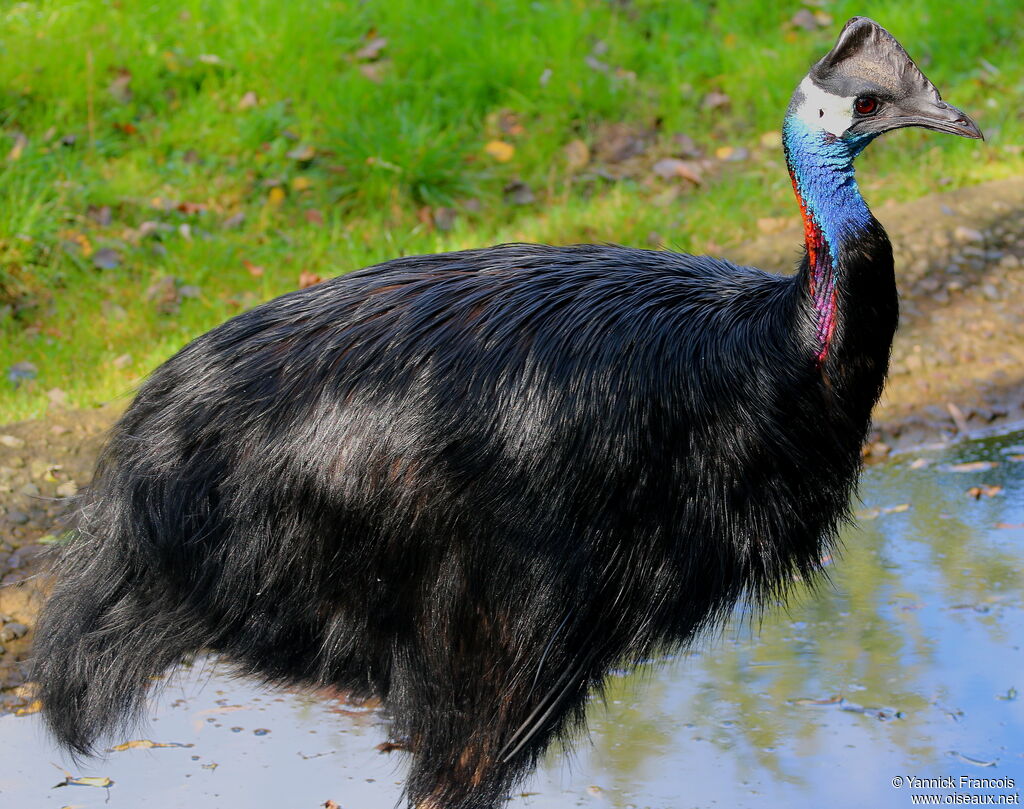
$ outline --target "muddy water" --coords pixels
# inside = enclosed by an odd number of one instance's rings
[[[978,802],[983,794],[1018,803],[1024,779],[1024,432],[933,454],[911,455],[865,473],[859,526],[846,531],[845,553],[829,567],[832,582],[771,613],[756,629],[742,619],[692,653],[613,679],[604,705],[596,701],[591,710],[591,732],[572,756],[553,755],[511,806],[679,809],[694,807],[910,807],[915,793],[939,794],[941,802]],[[89,807],[167,809],[257,808],[314,809],[331,799],[344,809],[392,807],[400,795],[403,755],[375,750],[384,737],[382,718],[374,709],[266,690],[235,680],[206,663],[176,676],[153,703],[149,725],[128,738],[182,746],[112,751],[106,760],[76,765],[48,744],[36,716],[0,718],[0,807]],[[54,787],[69,775],[112,779],[111,786],[70,785]],[[939,788],[914,788],[910,778],[953,779]],[[962,778],[1006,779],[984,789]]]

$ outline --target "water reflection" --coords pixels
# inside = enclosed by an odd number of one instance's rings
[[[573,806],[664,809],[699,807],[908,807],[914,793],[1015,795],[1024,785],[1024,652],[1024,434],[965,445],[944,454],[913,456],[865,473],[859,523],[845,532],[844,550],[830,567],[830,581],[759,620],[742,620],[688,654],[614,678],[591,711],[591,733],[569,757],[554,754],[512,805],[537,809]],[[64,776],[47,762],[64,760],[45,741],[34,718],[1,718],[0,805],[170,809],[239,806],[317,807],[330,798],[346,809],[391,807],[400,795],[401,759],[375,750],[383,735],[380,717],[373,709],[295,695],[269,694],[215,675],[192,673],[170,686],[155,708],[149,739],[193,744],[190,748],[130,750],[82,769],[63,763],[74,774],[108,776],[117,783],[108,790],[84,787],[50,788]],[[1014,788],[925,790],[893,785],[895,778],[1014,778]]]

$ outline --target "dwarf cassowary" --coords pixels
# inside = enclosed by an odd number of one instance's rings
[[[872,408],[881,393],[898,316],[891,244],[858,192],[852,161],[872,140],[886,131],[913,125],[978,139],[980,130],[963,112],[947,104],[891,35],[869,18],[853,18],[793,94],[782,128],[785,154],[806,227],[806,253],[796,275],[785,277],[707,257],[607,246],[510,245],[391,261],[270,300],[194,340],[154,372],[113,430],[90,485],[77,499],[75,525],[38,629],[35,668],[46,722],[60,743],[81,754],[140,714],[151,679],[193,654],[209,650],[241,672],[276,684],[328,686],[381,699],[392,720],[391,733],[412,755],[405,797],[417,809],[489,809],[500,806],[555,738],[567,739],[583,724],[587,693],[600,688],[609,668],[678,647],[726,617],[739,600],[763,606],[816,572],[848,511]]]

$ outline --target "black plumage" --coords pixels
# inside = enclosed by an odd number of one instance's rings
[[[59,564],[57,583],[38,630],[36,671],[46,720],[59,741],[81,754],[139,712],[151,678],[199,650],[215,651],[243,672],[274,682],[330,686],[382,698],[392,718],[392,735],[412,752],[407,799],[420,809],[485,809],[498,806],[556,736],[568,739],[583,720],[586,697],[611,667],[674,648],[727,617],[739,600],[765,605],[814,574],[847,512],[872,407],[882,389],[897,312],[891,248],[874,219],[835,256],[837,314],[827,356],[821,353],[808,257],[795,276],[783,277],[709,258],[608,246],[553,247],[517,244],[439,255],[402,258],[269,301],[196,339],[153,373],[114,429],[91,484],[78,498],[75,533]]]

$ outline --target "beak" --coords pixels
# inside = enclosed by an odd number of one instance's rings
[[[896,102],[889,102],[874,117],[860,121],[855,128],[864,132],[879,133],[905,127],[917,126],[937,131],[974,139],[984,139],[983,133],[974,121],[961,110],[943,101],[938,97],[938,93],[934,91],[923,98],[919,96],[911,96]]]

